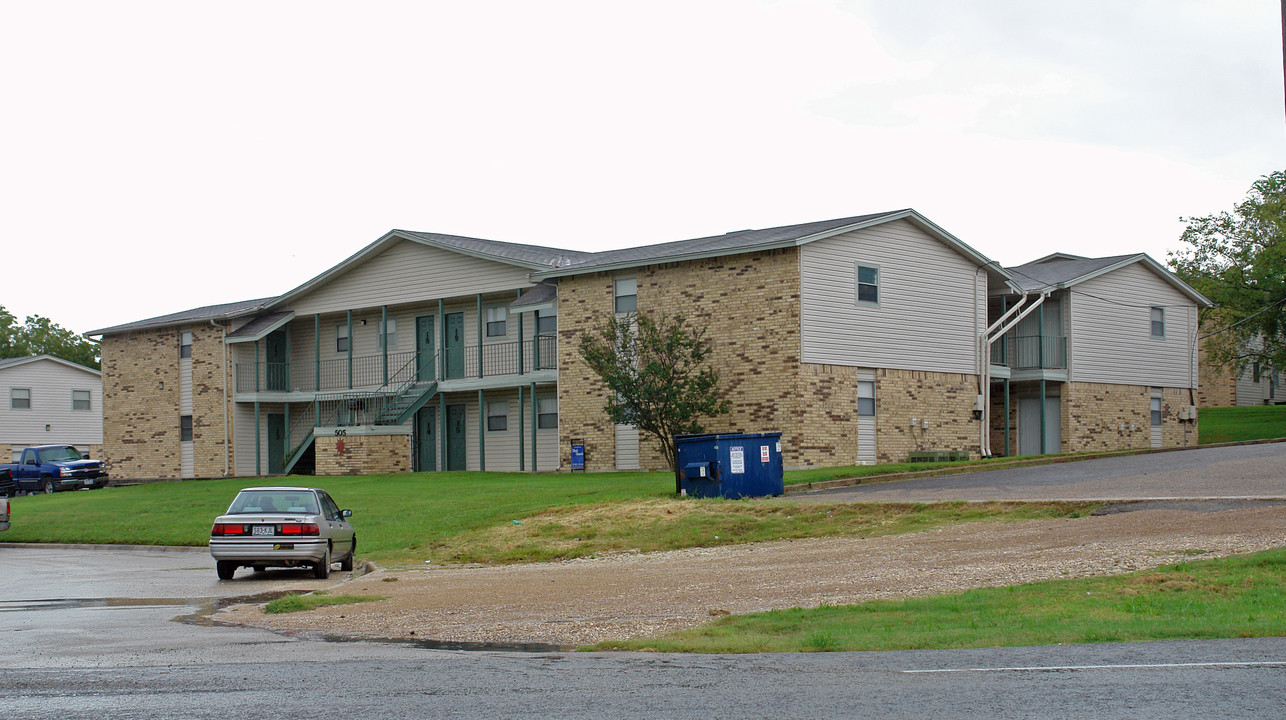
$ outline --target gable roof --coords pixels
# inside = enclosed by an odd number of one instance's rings
[[[713,236],[594,253],[564,265],[532,273],[536,279],[618,270],[654,264],[707,258],[739,253],[797,246],[836,235],[899,220],[907,220],[980,265],[987,266],[1002,279],[1009,280],[1007,273],[998,265],[912,209],[907,209],[762,229],[750,229]]]
[[[274,298],[262,298],[260,299],[206,306],[101,329],[85,332],[85,336],[100,336],[175,325],[189,324],[211,320],[231,318],[249,314],[268,303]]]
[[[51,361],[68,367],[74,369],[86,372],[101,377],[101,371],[72,362],[62,358],[47,354],[15,358],[0,359],[0,370],[3,370],[39,361]]]
[[[1086,258],[1057,253],[1026,264],[1007,268],[1017,286],[1024,292],[1035,292],[1064,289],[1127,266],[1140,263],[1199,305],[1208,307],[1213,304],[1202,295],[1149,256],[1143,253],[1095,258]]]

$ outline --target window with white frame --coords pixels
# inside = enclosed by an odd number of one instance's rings
[[[637,311],[637,278],[616,278],[614,282],[614,313],[619,314],[633,313]]]
[[[31,390],[28,388],[11,388],[11,409],[19,410],[20,409],[24,410],[31,409]]]
[[[341,324],[336,326],[336,344],[335,348],[337,353],[345,353],[349,351],[349,330],[347,324]]]
[[[189,442],[193,440],[193,423],[191,415],[180,415],[180,442]]]
[[[485,333],[486,337],[503,337],[507,335],[507,325],[508,309],[504,305],[485,308]]]
[[[1162,398],[1158,397],[1152,397],[1150,405],[1150,418],[1151,426],[1155,427],[1162,425]]]
[[[1155,337],[1165,337],[1164,307],[1151,307],[1151,335]]]
[[[536,311],[536,331],[538,335],[552,335],[556,334],[557,328],[557,319],[556,310],[552,309]]]
[[[72,410],[77,411],[91,411],[91,391],[87,390],[72,390]]]
[[[384,326],[377,335],[377,349],[383,350],[387,344],[387,348],[391,350],[397,348],[397,327],[395,319],[389,318],[384,322]]]
[[[876,411],[875,398],[875,381],[857,381],[857,414],[860,416],[874,416]]]
[[[879,305],[879,279],[880,271],[878,266],[857,264],[856,269],[856,303]]]
[[[540,429],[556,429],[558,426],[558,409],[556,397],[544,397],[537,399],[537,427]]]
[[[487,431],[502,431],[507,430],[507,426],[509,409],[509,404],[507,400],[502,400],[498,401],[490,401],[486,403],[487,413]]]
[[[193,337],[191,332],[181,332],[179,354],[181,359],[191,357],[192,347],[192,341]]]

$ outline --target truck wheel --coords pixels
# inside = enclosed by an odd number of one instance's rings
[[[219,578],[225,580],[232,580],[237,568],[237,563],[230,561],[217,561],[216,566],[217,573]]]
[[[52,479],[48,476],[44,476],[42,479],[43,485],[43,489],[46,494],[51,494],[55,492],[55,488]]]

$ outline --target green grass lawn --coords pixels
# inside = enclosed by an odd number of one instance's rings
[[[673,496],[673,477],[666,473],[531,474],[474,472],[379,475],[356,477],[295,477],[283,482],[324,487],[343,508],[353,509],[360,557],[387,566],[421,565],[425,562],[508,563],[569,558],[629,550],[652,551],[802,537],[891,534],[968,521],[1006,521],[1086,515],[1093,504],[1031,503],[904,505],[823,505],[782,501],[744,501],[680,499]],[[202,546],[208,542],[211,521],[222,513],[240,488],[261,483],[245,478],[160,483],[15,498],[13,524],[2,540],[14,542],[105,543]]]
[[[1270,406],[1204,408],[1199,411],[1199,442],[1202,444],[1286,437],[1286,405]]]
[[[896,601],[877,601],[851,606],[828,606],[725,617],[700,627],[663,637],[602,643],[586,649],[721,653],[934,649],[1203,638],[1286,636],[1286,550],[1274,550],[1243,556],[1182,564],[1120,576],[1049,581],[1011,587],[979,589],[957,594]]]

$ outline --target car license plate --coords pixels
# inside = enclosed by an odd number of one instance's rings
[[[82,483],[86,486],[92,486],[93,484],[93,480],[91,479],[84,479]]]
[[[271,536],[275,534],[275,526],[267,525],[257,525],[252,527],[252,535],[257,536]]]

